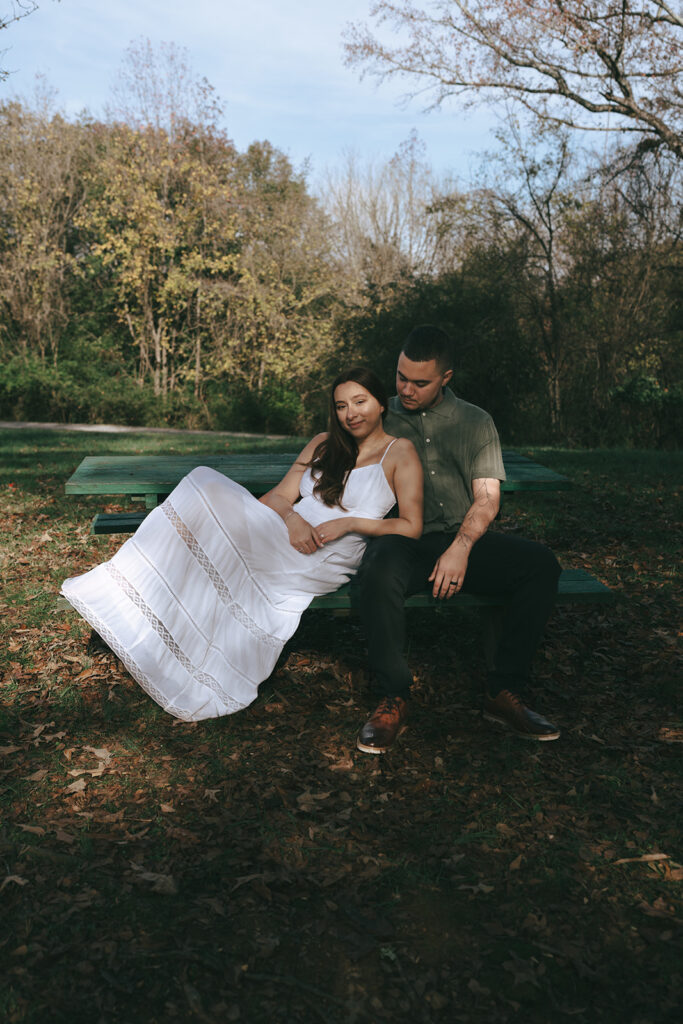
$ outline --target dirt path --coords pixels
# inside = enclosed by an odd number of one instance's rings
[[[193,430],[174,428],[138,427],[106,424],[74,424],[31,422],[0,421],[0,429],[52,430],[97,433],[120,433],[174,435],[200,435],[215,437],[263,438],[269,440],[278,440],[285,439],[288,435],[278,435],[242,432],[236,432],[201,430]]]

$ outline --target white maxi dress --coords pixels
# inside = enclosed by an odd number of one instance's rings
[[[112,558],[80,576],[65,580],[61,593],[108,644],[142,688],[168,713],[188,722],[235,713],[255,700],[259,684],[271,674],[282,648],[296,630],[302,614],[315,596],[332,592],[349,579],[360,563],[367,540],[352,532],[306,556],[290,545],[287,528],[279,515],[234,481],[207,467],[198,467],[182,480],[165,501],[152,512]],[[325,505],[313,492],[314,478],[308,468],[302,476],[297,512],[313,526],[337,517],[383,518],[396,502],[382,465],[387,448],[380,463],[353,469],[348,476],[342,500],[346,510]]]

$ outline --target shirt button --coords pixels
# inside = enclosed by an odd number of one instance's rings
[[[443,503],[440,502],[439,504],[441,508],[442,507],[443,509]]]
[[[426,415],[426,413],[424,412],[422,412],[422,416],[425,417]]]
[[[426,443],[430,443],[430,438],[426,438]]]
[[[435,471],[432,470],[431,473],[431,475],[435,475]]]

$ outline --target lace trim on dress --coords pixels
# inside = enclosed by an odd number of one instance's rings
[[[249,567],[242,553],[235,543],[230,533],[223,525],[203,492],[202,488],[192,479],[194,471],[184,479],[193,487],[198,498],[222,535],[225,542],[231,549],[234,555],[241,563],[246,574],[250,576],[252,585],[257,590],[264,602],[280,615],[291,615],[298,622],[299,612],[273,603],[271,596],[265,588],[261,586],[257,575],[251,575]],[[163,509],[169,498],[159,507]],[[276,513],[269,510],[280,521]],[[276,642],[280,644],[281,640]]]
[[[232,616],[261,643],[279,650],[282,646],[282,641],[261,628],[234,599],[230,589],[193,534],[182,520],[171,502],[167,499],[160,507],[176,530],[178,534],[207,575],[220,599]]]
[[[218,681],[211,675],[196,668],[179,646],[161,620],[155,614],[133,586],[111,562],[106,562],[105,567],[119,587],[139,610],[162,641],[192,679],[210,689],[229,709],[232,704],[232,710],[239,710],[247,705],[237,702],[227,694]],[[138,675],[130,670],[127,662],[132,660],[129,655],[125,661],[117,649],[112,648],[139,682]],[[170,712],[170,706],[165,706],[154,693],[149,693]],[[138,668],[139,675],[144,675]]]
[[[192,715],[184,709],[179,708],[167,700],[166,696],[154,686],[151,680],[131,657],[127,651],[119,642],[117,638],[98,616],[86,605],[73,595],[69,595],[68,600],[79,613],[95,630],[98,634],[116,655],[129,673],[146,693],[160,705],[162,709],[177,718],[186,721],[192,721]],[[221,695],[221,699],[225,705],[228,714],[234,713],[243,709],[246,705],[238,702],[226,695]]]

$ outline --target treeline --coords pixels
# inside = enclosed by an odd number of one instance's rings
[[[676,417],[681,408],[681,171],[675,159],[658,153],[613,154],[610,166],[592,168],[572,153],[568,138],[556,130],[525,138],[512,120],[477,183],[465,190],[431,172],[414,137],[384,166],[368,166],[350,158],[313,192],[306,175],[266,141],[240,152],[209,117],[67,119],[42,107],[14,101],[0,105],[0,418],[97,421],[305,433],[319,426],[324,415],[323,386],[340,367],[356,359],[372,365],[390,385],[399,343],[413,324],[430,321],[445,327],[457,338],[456,390],[492,412],[506,441],[652,445],[674,445]]]

